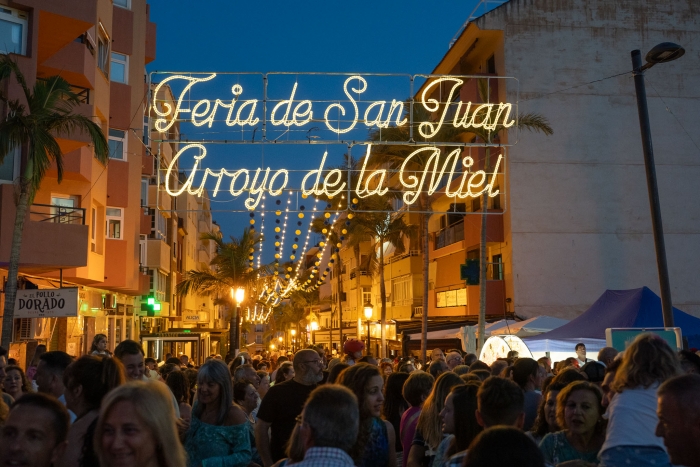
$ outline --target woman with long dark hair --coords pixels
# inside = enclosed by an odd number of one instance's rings
[[[76,419],[72,425],[68,435],[68,444],[64,454],[55,465],[58,467],[93,466],[99,464],[93,444],[93,437],[96,427],[102,400],[109,392],[125,383],[125,369],[118,359],[100,357],[90,355],[81,357],[66,368],[63,377],[65,391],[66,407],[76,415]]]
[[[467,449],[471,443],[483,429],[477,421],[475,413],[477,408],[477,393],[481,383],[471,382],[465,385],[454,387],[446,399],[443,409],[440,413],[443,422],[442,427],[443,433],[448,435],[439,445],[432,467],[440,467],[449,464],[454,465],[461,464]]]
[[[407,373],[397,373],[390,373],[386,378],[386,384],[384,390],[384,401],[382,409],[382,414],[383,418],[391,423],[394,429],[395,437],[395,448],[397,455],[397,465],[402,464],[403,448],[400,437],[396,434],[400,433],[400,425],[402,416],[409,406],[402,393],[403,386],[410,375]]]
[[[338,383],[349,388],[357,397],[360,410],[360,429],[357,441],[351,453],[357,467],[396,467],[395,436],[394,428],[391,423],[380,419],[384,397],[382,392],[384,383],[381,373],[376,366],[365,363],[357,363],[343,371],[339,376]]]

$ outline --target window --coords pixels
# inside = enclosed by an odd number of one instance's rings
[[[111,54],[110,77],[110,81],[112,81],[126,84],[128,81],[128,55],[112,52]]]
[[[129,0],[113,0],[114,7],[115,6],[116,6],[127,9],[130,9],[131,5],[131,1]]]
[[[108,207],[106,210],[106,216],[107,238],[112,239],[122,239],[123,209],[119,208],[112,208]]]
[[[5,54],[13,53],[21,55],[26,55],[27,14],[20,11],[2,6],[0,9],[0,53]]]
[[[371,293],[371,288],[365,287],[363,287],[362,291],[362,295],[363,305],[369,302],[371,303],[372,294]]]
[[[412,301],[412,283],[410,274],[402,277],[397,278],[392,281],[392,302],[396,305],[401,306],[410,305]]]
[[[263,325],[261,324],[256,324],[255,327],[255,332],[259,333],[263,332]]]
[[[98,51],[97,60],[97,65],[99,69],[103,72],[105,76],[109,76],[110,52],[110,39],[101,23],[99,23],[98,41],[97,47]]]
[[[146,262],[146,249],[147,243],[146,236],[144,235],[140,235],[139,238],[139,265],[144,266]]]
[[[141,183],[141,194],[140,198],[141,206],[144,207],[148,205],[148,192],[149,182],[148,178],[142,178]]]
[[[126,131],[118,130],[109,128],[109,157],[113,159],[121,160],[126,161]]]
[[[257,344],[261,344],[263,343],[261,335],[256,335],[255,339],[255,343]]]
[[[492,280],[503,280],[503,266],[502,255],[498,254],[493,256],[491,265],[492,269]]]
[[[96,240],[97,235],[96,231],[97,227],[97,209],[93,207],[91,210],[91,223],[90,227],[91,233],[91,251],[96,253],[97,249]]]
[[[11,183],[19,176],[20,166],[20,152],[19,147],[15,147],[15,149],[8,153],[0,165],[0,183]]]
[[[81,223],[82,217],[78,209],[79,205],[77,197],[65,195],[52,195],[51,200],[51,218],[54,223]]]
[[[143,127],[143,141],[144,145],[148,146],[149,142],[149,137],[150,133],[149,126],[149,118],[148,116],[144,116]]]

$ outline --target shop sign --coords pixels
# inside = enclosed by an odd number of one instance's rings
[[[34,289],[18,290],[15,302],[14,318],[45,318],[68,317],[74,317],[78,316],[78,288],[59,288],[55,289]]]
[[[182,315],[182,319],[183,323],[197,323],[208,322],[208,312],[185,311]]]

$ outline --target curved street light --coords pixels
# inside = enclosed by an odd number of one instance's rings
[[[641,134],[651,214],[652,226],[656,254],[661,296],[663,320],[665,327],[674,327],[674,322],[670,284],[660,208],[657,179],[656,175],[644,78],[644,71],[659,63],[665,63],[677,59],[684,55],[685,51],[682,46],[674,43],[664,42],[652,48],[646,55],[646,64],[642,65],[641,53],[638,49],[631,52]]]

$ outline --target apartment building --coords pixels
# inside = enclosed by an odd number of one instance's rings
[[[155,24],[149,21],[149,7],[144,0],[67,0],[59,2],[42,0],[19,0],[0,5],[0,28],[3,32],[3,52],[14,54],[30,87],[38,80],[59,74],[70,83],[83,101],[76,111],[101,123],[110,145],[110,161],[105,168],[96,161],[86,135],[77,133],[58,140],[64,155],[64,175],[62,183],[58,183],[55,169],[48,172],[30,210],[24,231],[20,267],[23,286],[30,288],[53,288],[61,284],[80,287],[79,316],[43,322],[39,320],[15,320],[15,342],[40,339],[50,340],[50,346],[78,355],[87,351],[96,332],[108,335],[108,345],[111,349],[122,340],[138,336],[133,297],[147,291],[147,276],[139,273],[139,224],[130,220],[140,219],[139,185],[142,165],[146,163],[141,127],[145,98],[144,76],[146,64],[155,59]],[[13,180],[19,175],[20,160],[18,151],[14,158],[6,158],[1,169],[0,262],[7,266],[15,213]],[[18,98],[21,90],[15,84],[3,83],[3,93]]]
[[[147,136],[146,142],[148,159],[141,171],[140,268],[149,278],[148,292],[137,297],[138,307],[141,311],[141,331],[149,336],[160,338],[163,343],[157,356],[161,358],[165,353],[194,355],[193,341],[179,340],[168,340],[179,334],[198,333],[204,336],[201,352],[207,354],[222,353],[222,346],[227,342],[224,334],[227,322],[223,319],[221,307],[214,305],[214,297],[191,294],[184,297],[177,296],[176,286],[183,280],[186,272],[208,266],[215,253],[215,243],[200,239],[201,233],[219,233],[219,227],[212,218],[210,199],[206,190],[200,198],[185,191],[180,197],[171,197],[164,189],[167,170],[179,148],[179,123],[175,121],[166,134],[158,133],[153,126],[152,103],[156,84],[151,84],[149,110],[144,119],[144,131]],[[161,87],[156,100],[158,106],[165,102],[173,103],[174,98],[170,87],[166,85]],[[169,183],[176,188],[184,176],[175,164]],[[150,298],[160,305],[160,310],[149,314],[148,303]]]
[[[698,175],[697,146],[682,124],[698,119],[699,63],[690,57],[696,54],[699,32],[689,2],[632,0],[618,2],[571,0],[558,2],[511,0],[481,16],[470,20],[432,72],[436,74],[480,75],[491,84],[492,101],[518,103],[518,113],[534,112],[548,119],[555,133],[551,136],[523,131],[506,153],[506,177],[498,181],[505,192],[505,199],[491,198],[487,220],[487,258],[489,274],[487,285],[487,314],[496,315],[511,311],[522,317],[544,315],[571,318],[585,310],[607,289],[626,289],[647,286],[659,293],[659,288],[634,85],[631,78],[630,51],[640,49],[643,57],[656,44],[668,41],[690,47],[683,58],[646,71],[648,97],[673,302],[674,306],[688,312],[700,312],[699,278],[692,269],[700,256],[698,216],[699,203],[694,185]],[[430,315],[476,315],[479,309],[478,286],[464,286],[459,277],[459,265],[477,257],[482,216],[470,213],[481,209],[478,199],[454,209],[468,214],[437,214],[431,217]],[[463,84],[459,98],[462,102],[480,102],[476,78]],[[440,210],[455,202],[443,196],[432,206]],[[518,84],[497,78],[507,76],[517,78]],[[501,142],[515,141],[513,130]]]

